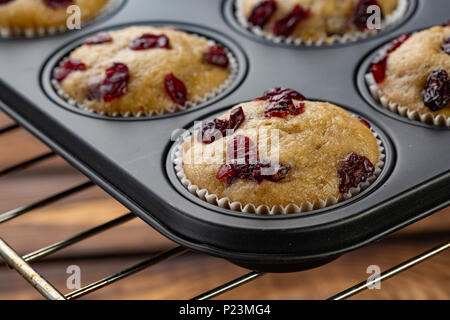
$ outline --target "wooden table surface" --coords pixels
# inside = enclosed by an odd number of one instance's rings
[[[369,265],[378,265],[383,271],[448,240],[450,236],[450,207],[377,242],[348,254],[321,268],[293,274],[269,274],[219,297],[221,299],[325,299],[369,277],[366,272]],[[81,283],[85,285],[121,270],[176,245],[153,230],[137,218],[132,221],[73,246],[32,265],[39,272],[64,293],[71,291],[66,286],[68,265],[78,265],[81,269]],[[188,253],[143,271],[89,295],[84,299],[188,299],[249,272],[224,260],[200,254]],[[37,210],[0,226],[0,236],[23,255],[127,213],[126,209],[96,186],[47,207]],[[85,181],[84,177],[60,158],[55,157],[26,170],[0,178],[0,213],[34,201]],[[450,252],[445,252],[382,283],[380,290],[369,290],[352,299],[450,299]],[[49,150],[22,128],[0,136],[0,170],[20,161],[40,154]],[[14,271],[0,264],[0,299],[41,299],[40,295],[33,289]],[[0,128],[13,122],[0,113]]]

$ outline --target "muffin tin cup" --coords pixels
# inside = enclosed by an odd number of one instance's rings
[[[233,53],[225,46],[224,47],[227,54],[229,62],[229,75],[225,82],[212,91],[207,93],[201,97],[199,97],[192,101],[187,101],[185,105],[175,105],[170,108],[163,110],[151,110],[146,113],[140,112],[136,113],[130,112],[122,112],[124,113],[116,112],[112,113],[104,112],[99,112],[88,107],[80,103],[68,95],[62,88],[59,82],[52,78],[51,84],[58,95],[69,104],[74,107],[87,112],[104,116],[116,118],[131,118],[148,117],[159,116],[183,111],[205,104],[210,100],[220,95],[228,89],[234,83],[238,76],[239,66],[237,59]],[[208,41],[208,45],[212,46],[219,44],[215,41],[196,34],[192,34]],[[59,66],[63,65],[68,58],[66,57],[60,61]]]
[[[369,72],[364,75],[364,77],[369,90],[373,98],[385,108],[390,111],[408,119],[415,121],[419,121],[426,124],[430,124],[435,126],[444,127],[450,128],[450,117],[440,114],[436,115],[431,113],[425,113],[423,114],[406,106],[399,105],[398,103],[389,100],[388,98],[379,87],[375,80],[374,76]],[[387,45],[377,52],[375,56],[384,56],[389,45],[388,43]]]
[[[46,36],[52,36],[72,31],[67,28],[67,25],[58,25],[60,26],[42,27],[36,27],[36,26],[28,28],[8,27],[0,27],[0,38],[8,39],[17,38],[28,38],[28,39],[45,37]],[[94,17],[86,21],[82,22],[81,27],[97,22],[105,18],[114,13],[118,10],[125,4],[126,0],[110,0],[106,6]]]
[[[198,186],[193,184],[187,177],[183,168],[183,155],[182,144],[192,138],[192,130],[186,133],[180,138],[182,142],[178,144],[173,155],[173,163],[176,175],[183,186],[192,194],[202,200],[221,208],[244,213],[262,215],[281,215],[308,212],[332,206],[349,199],[359,194],[370,186],[380,175],[385,165],[385,161],[386,157],[384,145],[378,134],[372,130],[372,132],[377,141],[380,156],[378,161],[375,165],[375,170],[374,175],[366,181],[361,183],[355,188],[351,188],[347,194],[342,194],[338,197],[331,196],[326,199],[317,200],[312,203],[308,202],[297,204],[290,204],[286,206],[277,205],[271,207],[266,205],[244,204],[240,202],[233,202],[227,197],[220,198],[217,194],[210,193],[207,189],[202,189]]]
[[[236,0],[236,9],[235,16],[240,26],[249,31],[257,37],[279,44],[283,44],[297,46],[319,46],[351,43],[369,38],[379,33],[379,30],[373,30],[357,31],[340,35],[333,35],[315,40],[292,37],[288,37],[276,36],[260,28],[249,24],[243,10],[243,2],[246,0]],[[398,5],[394,12],[384,18],[381,26],[381,31],[386,29],[398,23],[407,13],[410,0],[399,0]]]
[[[450,128],[450,117],[443,115],[436,115],[429,113],[422,114],[415,110],[409,108],[409,107],[400,105],[397,103],[389,100],[384,94],[377,84],[372,74],[368,72],[365,76],[365,79],[371,94],[382,106],[390,111],[395,113],[401,116],[415,121],[419,121],[426,124],[430,124],[441,127],[446,126],[444,127]]]

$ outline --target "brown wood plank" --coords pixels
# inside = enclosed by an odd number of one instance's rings
[[[22,128],[21,128],[5,133],[0,136],[0,170],[22,161],[27,160],[50,150],[49,149],[26,131]],[[3,127],[1,124],[0,128]]]
[[[15,123],[15,122],[2,112],[0,110],[0,128],[10,125]]]

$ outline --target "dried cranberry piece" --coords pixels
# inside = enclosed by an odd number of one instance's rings
[[[384,55],[378,58],[370,64],[369,70],[374,77],[375,81],[379,84],[383,82],[386,74],[387,60],[390,54],[400,47],[404,42],[410,38],[410,34],[405,34],[400,36],[391,42]]]
[[[291,168],[288,166],[283,165],[279,165],[272,169],[270,164],[259,163],[255,164],[232,164],[228,163],[221,166],[216,174],[216,178],[221,181],[222,181],[228,185],[232,185],[239,180],[243,180],[245,179],[259,183],[265,180],[273,182],[278,182],[286,178],[288,173]],[[264,172],[273,172],[274,169],[276,173],[270,174],[264,173],[263,169],[267,171]]]
[[[0,5],[3,5],[13,1],[15,0],[0,0]]]
[[[253,8],[253,9],[248,19],[249,23],[254,26],[258,26],[262,28],[269,20],[277,8],[277,4],[276,4],[275,0],[267,0],[261,2]]]
[[[227,150],[227,163],[221,166],[216,174],[216,178],[230,185],[241,179],[245,179],[260,183],[264,180],[275,182],[280,181],[286,177],[290,169],[290,167],[280,164],[274,167],[270,164],[258,161],[258,152],[257,147],[247,136],[237,135],[228,143]]]
[[[450,55],[450,36],[448,37],[444,40],[444,42],[442,46],[443,51],[448,54]]]
[[[62,82],[71,72],[76,71],[82,71],[86,70],[86,65],[78,60],[76,59],[71,58],[67,59],[63,65],[55,69],[55,71],[53,75],[55,79],[59,82]]]
[[[231,112],[230,117],[230,119],[228,125],[228,129],[233,130],[233,132],[239,128],[241,124],[245,121],[245,115],[243,110],[242,107],[238,107],[240,108],[236,108]]]
[[[227,163],[242,164],[253,164],[257,162],[258,152],[256,144],[251,141],[247,136],[237,135],[230,141],[232,142],[228,142],[227,147]]]
[[[450,19],[449,21],[443,24],[442,23],[442,27],[449,27],[450,25]]]
[[[306,107],[304,103],[299,103],[301,104],[291,106],[290,109],[290,114],[294,116],[296,116],[302,114],[305,110]]]
[[[387,56],[385,56],[378,59],[371,63],[369,70],[372,74],[374,77],[375,81],[379,84],[383,82],[385,78],[386,73],[387,61]]]
[[[241,125],[245,120],[245,115],[243,111],[242,106],[233,110],[230,115],[230,119],[228,120],[214,119],[203,124],[198,136],[198,141],[207,144],[213,143],[218,137],[222,138],[229,134],[234,133]]]
[[[219,180],[226,182],[236,174],[237,170],[236,170],[234,165],[232,164],[225,164],[223,165],[222,165],[216,175],[216,178]]]
[[[228,120],[214,119],[210,121],[203,124],[198,136],[198,141],[205,144],[209,144],[214,142],[226,136],[226,132],[228,128]]]
[[[405,42],[409,39],[411,35],[409,34],[403,34],[391,42],[386,52],[387,54],[388,55],[393,52],[397,49]]]
[[[351,188],[355,188],[361,183],[366,181],[375,174],[375,168],[368,158],[364,157],[353,152],[346,156],[343,166],[339,169],[338,173],[340,177],[340,181],[339,190],[342,195],[348,193]]]
[[[75,3],[74,2],[73,0],[43,0],[45,4],[49,7],[53,9],[60,9],[65,8]]]
[[[158,48],[170,49],[170,42],[169,38],[165,35],[164,34],[158,35],[149,34],[145,34],[140,37],[132,41],[129,45],[130,49],[137,51],[140,50],[144,50]]]
[[[101,77],[95,77],[90,79],[88,83],[86,95],[86,99],[90,101],[94,101],[101,102],[102,97],[100,88],[103,82],[103,78]]]
[[[270,100],[271,102],[280,100],[283,98],[293,99],[295,100],[302,101],[306,99],[303,95],[296,91],[291,89],[276,87],[278,88],[273,88],[266,91],[262,97],[255,99],[258,100]]]
[[[164,85],[165,85],[165,89],[167,93],[173,102],[179,105],[184,106],[187,100],[187,90],[185,84],[179,79],[175,77],[173,73],[170,73],[165,76],[165,80]]]
[[[224,125],[224,122],[226,122],[226,120],[215,119],[213,120],[202,124],[201,130],[199,131],[198,136],[197,138],[199,142],[206,144],[210,144],[224,137],[226,130],[227,125]]]
[[[310,9],[303,9],[300,5],[296,5],[290,14],[276,22],[272,30],[273,34],[277,36],[282,36],[287,37],[292,34],[298,24],[303,20],[309,17],[311,13]]]
[[[282,165],[278,165],[275,173],[271,175],[262,175],[261,168],[266,167],[264,168],[268,168],[271,166],[268,164],[261,164],[257,170],[258,171],[255,170],[253,175],[255,176],[255,172],[257,172],[258,176],[261,177],[261,178],[257,178],[258,180],[262,178],[267,180],[274,182],[278,182],[282,180],[286,177],[288,173],[291,168],[288,166]]]
[[[110,42],[112,42],[112,38],[108,32],[101,32],[85,40],[84,44],[89,45],[96,45],[105,43]]]
[[[278,117],[282,118],[288,115],[299,115],[305,111],[305,103],[294,104],[293,100],[303,101],[306,98],[301,94],[295,90],[284,88],[274,88],[265,92],[263,96],[255,100],[269,100],[270,104],[265,111],[265,116],[269,118],[274,117]]]
[[[352,21],[353,23],[358,29],[363,30],[367,28],[367,21],[370,17],[373,14],[368,12],[368,8],[375,5],[376,6],[380,7],[378,1],[376,0],[359,0],[355,6],[353,12],[352,17]]]
[[[425,87],[423,91],[423,100],[426,106],[432,111],[437,111],[444,108],[448,103],[450,99],[450,84],[449,77],[446,71],[438,69],[432,72],[428,78]]]
[[[203,54],[203,60],[210,64],[218,66],[223,68],[227,68],[229,64],[229,61],[228,56],[224,48],[218,45],[214,45],[209,47],[208,51]]]
[[[305,111],[305,104],[301,103],[296,106],[291,99],[283,99],[275,102],[272,102],[269,106],[265,111],[265,117],[269,118],[276,117],[283,118],[289,115],[297,116]]]
[[[359,117],[359,121],[368,128],[371,129],[371,127],[370,123],[366,120],[362,118]]]
[[[111,67],[106,70],[106,75],[100,88],[101,95],[105,102],[110,102],[123,96],[126,92],[129,79],[130,76],[128,67],[122,63],[114,63]]]

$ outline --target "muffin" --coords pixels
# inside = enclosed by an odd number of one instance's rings
[[[410,35],[402,35],[382,50],[370,66],[369,72],[366,77],[372,93],[384,106],[391,110],[409,118],[439,125],[450,126],[450,84],[449,80],[450,66],[450,26],[438,26]]]
[[[148,26],[136,26],[120,30],[100,33],[89,38],[69,55],[54,72],[54,84],[62,95],[77,106],[96,112],[109,115],[136,116],[169,113],[201,103],[213,97],[225,89],[235,74],[236,62],[228,50],[202,37],[169,27],[159,28]]]
[[[339,107],[330,103],[305,100],[303,96],[293,90],[276,88],[266,92],[263,97],[236,106],[231,110],[218,118],[202,124],[201,129],[183,144],[175,162],[178,175],[186,187],[192,192],[207,201],[225,207],[246,212],[269,213],[286,213],[306,211],[334,204],[355,194],[376,179],[382,165],[383,154],[379,141],[371,130],[367,121],[358,118]]]
[[[40,35],[49,33],[53,33],[66,29],[66,22],[70,15],[67,12],[67,8],[72,5],[77,5],[80,9],[82,22],[89,21],[98,15],[107,4],[109,0],[0,0],[0,28],[4,36],[8,36],[12,34],[24,34],[28,36]]]
[[[321,42],[331,44],[339,38],[343,41],[342,36],[366,32],[368,18],[374,13],[367,8],[376,4],[381,10],[381,16],[384,26],[391,23],[404,13],[406,6],[406,1],[402,0],[262,0],[237,0],[237,16],[242,24],[258,33],[262,33],[270,37],[282,37],[316,43]]]

